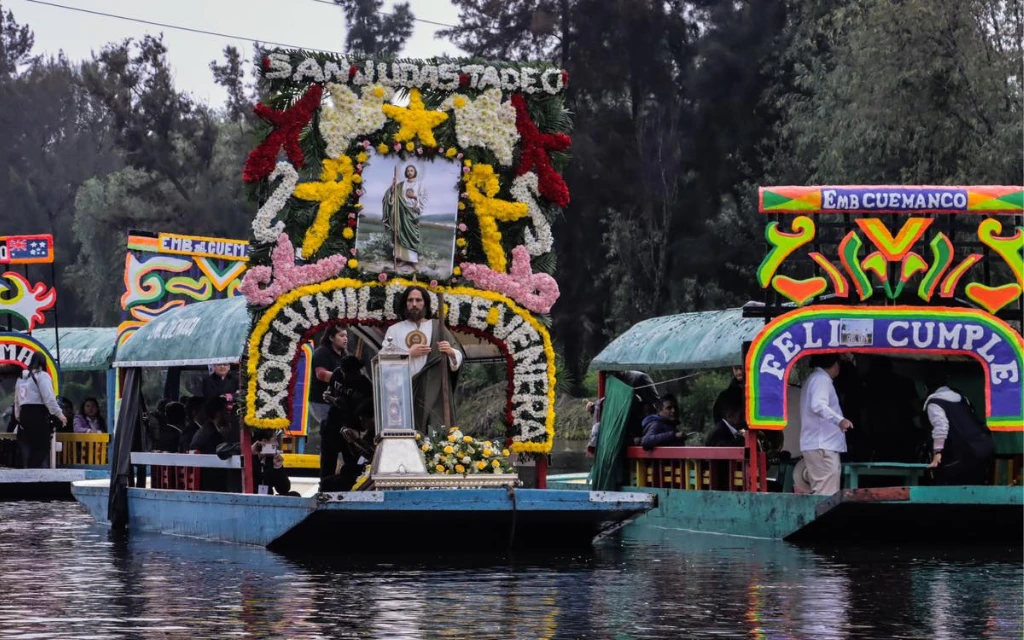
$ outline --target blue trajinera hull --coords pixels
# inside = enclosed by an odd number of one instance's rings
[[[129,488],[129,529],[270,547],[275,550],[329,548],[338,552],[407,547],[411,539],[419,546],[435,543],[451,546],[455,535],[459,549],[475,545],[484,548],[512,546],[517,548],[586,547],[601,533],[653,507],[655,498],[642,494],[518,489],[399,490],[322,494],[318,497],[297,497]],[[75,482],[72,492],[99,522],[107,522],[108,483],[104,481]]]
[[[90,479],[100,479],[109,477],[109,471],[106,467],[100,468],[79,468],[35,469],[20,469],[0,468],[0,501],[17,500],[73,500],[71,486],[74,481]]]
[[[834,542],[981,543],[1021,544],[1024,539],[1024,488],[1005,486],[920,486],[844,490],[832,497],[775,493],[759,493],[626,487],[622,490],[657,496],[657,506],[631,523],[630,527],[652,527],[794,541]],[[548,477],[549,487],[586,489],[585,475]]]

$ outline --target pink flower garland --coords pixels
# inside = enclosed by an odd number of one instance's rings
[[[464,276],[481,288],[497,292],[507,296],[518,302],[531,311],[544,314],[548,313],[560,295],[558,284],[551,275],[540,273],[533,274],[529,252],[525,246],[521,245],[512,249],[512,264],[508,274],[497,272],[482,264],[464,263],[460,265]]]
[[[250,304],[261,306],[270,305],[283,294],[302,286],[323,282],[339,274],[346,264],[347,258],[343,255],[333,255],[308,265],[296,266],[294,259],[294,248],[287,235],[282,232],[272,253],[272,267],[258,266],[248,269],[238,289]]]

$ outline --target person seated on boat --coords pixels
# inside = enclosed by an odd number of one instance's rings
[[[924,407],[928,420],[932,427],[933,456],[928,468],[935,469],[937,483],[947,485],[967,485],[984,484],[987,470],[994,454],[994,445],[991,433],[984,421],[980,419],[967,398],[950,387],[941,373],[937,372],[929,379],[929,388],[934,390],[926,399]]]
[[[717,423],[723,419],[726,407],[731,406],[739,407],[741,416],[745,405],[744,384],[744,367],[741,365],[734,365],[731,369],[732,376],[729,385],[723,390],[718,395],[713,406],[713,420]]]
[[[660,398],[660,408],[658,413],[646,417],[643,421],[643,435],[641,443],[644,449],[649,450],[661,446],[681,446],[685,444],[685,434],[679,429],[678,410],[678,404],[674,395],[666,394]]]
[[[224,397],[229,403],[233,402],[234,396],[238,392],[239,386],[239,381],[237,376],[231,370],[231,365],[226,363],[222,363],[213,365],[211,374],[203,379],[202,388],[202,396],[207,399],[215,397]]]
[[[343,464],[355,464],[358,457],[346,443],[341,434],[343,428],[360,429],[359,417],[356,412],[362,403],[373,399],[373,387],[371,381],[361,373],[362,363],[357,357],[349,355],[342,358],[339,366],[333,372],[323,398],[329,405],[329,410],[321,431],[321,455],[320,474],[321,478],[336,474],[338,470],[338,457],[341,453]]]
[[[717,422],[707,439],[706,446],[713,447],[745,447],[745,439],[747,432],[743,427],[741,409],[733,404],[727,404],[721,409],[723,417]]]
[[[225,398],[217,396],[206,400],[204,407],[205,421],[192,440],[190,450],[196,451],[201,454],[212,455],[216,453],[217,446],[226,441],[226,436],[230,431],[229,417],[227,409],[227,402]]]
[[[67,396],[59,396],[58,399],[65,420],[57,430],[58,433],[73,433],[75,428],[73,428],[75,417],[74,404]]]
[[[79,413],[74,416],[74,424],[73,429],[75,433],[106,433],[107,429],[104,417],[100,413],[98,400],[93,397],[89,397],[82,402]]]
[[[185,453],[191,451],[191,444],[193,440],[205,421],[205,417],[204,402],[203,398],[194,396],[187,399],[185,403],[185,408],[186,418],[179,441],[178,452]]]
[[[164,420],[160,427],[158,435],[153,444],[153,451],[173,453],[178,451],[186,420],[186,410],[184,405],[179,402],[171,401],[164,408]]]
[[[801,430],[800,445],[802,458],[794,467],[794,486],[797,493],[809,493],[817,495],[831,495],[839,492],[841,481],[841,471],[840,454],[846,451],[846,432],[853,427],[852,421],[844,417],[833,381],[840,373],[840,358],[838,354],[814,354],[810,360],[812,370],[801,390],[800,403]]]

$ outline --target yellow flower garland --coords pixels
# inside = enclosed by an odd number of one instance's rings
[[[411,89],[409,108],[385,104],[382,108],[383,112],[390,118],[400,123],[400,128],[393,138],[397,142],[413,141],[417,137],[422,145],[430,147],[438,146],[433,133],[433,128],[446,121],[449,117],[447,113],[431,110],[426,110],[419,89]]]
[[[351,194],[353,188],[354,168],[351,158],[346,155],[335,159],[324,159],[320,182],[311,182],[300,184],[295,188],[294,196],[304,200],[320,202],[314,222],[306,232],[302,246],[302,256],[307,259],[314,254],[322,246],[328,235],[331,217],[342,207]]]
[[[302,297],[329,292],[342,288],[353,288],[385,286],[377,282],[366,282],[350,278],[337,278],[322,283],[300,287],[284,294],[264,312],[253,328],[248,344],[246,422],[251,427],[266,428],[287,428],[291,422],[286,418],[262,419],[255,416],[255,401],[257,397],[257,370],[261,362],[259,347],[271,324],[284,308]],[[494,303],[502,304],[529,324],[542,339],[547,366],[547,388],[548,410],[545,423],[546,440],[542,442],[513,442],[511,451],[520,452],[549,453],[554,441],[556,375],[554,350],[549,332],[532,314],[505,296],[494,292],[466,287],[435,287],[434,291],[482,298]],[[397,278],[391,282],[406,286],[423,286],[422,283]]]
[[[500,189],[498,178],[490,164],[475,164],[465,176],[466,192],[479,223],[483,248],[489,267],[496,272],[503,273],[507,267],[507,258],[501,243],[502,237],[497,225],[497,221],[510,222],[518,220],[529,215],[528,205],[524,203],[506,201],[494,198]]]

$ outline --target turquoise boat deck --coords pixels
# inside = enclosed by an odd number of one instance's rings
[[[623,487],[623,491],[643,493],[657,497],[657,507],[630,523],[635,527],[651,527],[793,541],[955,543],[1004,543],[1020,545],[1024,537],[1024,486],[913,486],[844,490],[833,496],[824,496],[736,491],[692,490],[645,487]],[[587,474],[567,474],[547,478],[549,488],[588,491]]]

